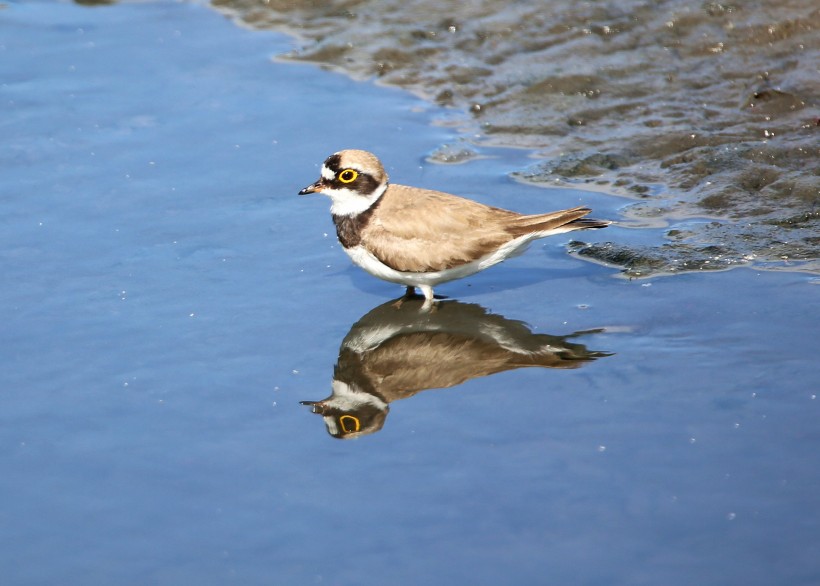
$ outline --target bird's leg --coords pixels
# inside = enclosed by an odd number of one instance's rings
[[[424,295],[425,300],[422,306],[422,311],[427,311],[435,308],[435,301],[433,289],[430,285],[417,285]]]
[[[396,309],[400,309],[405,301],[406,300],[415,297],[415,286],[407,286],[404,295],[397,300],[393,305]]]

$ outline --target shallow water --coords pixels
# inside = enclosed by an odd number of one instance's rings
[[[412,303],[392,314],[383,306],[402,292],[351,267],[334,238],[326,199],[295,196],[316,175],[322,158],[339,147],[358,146],[379,152],[395,181],[445,189],[525,212],[589,204],[598,217],[617,219],[624,200],[598,192],[532,187],[509,179],[527,161],[528,151],[486,147],[462,165],[432,164],[426,157],[459,135],[432,123],[442,112],[411,95],[305,67],[270,60],[293,47],[288,37],[243,29],[198,3],[154,2],[88,7],[52,2],[7,3],[0,13],[0,94],[4,107],[0,184],[0,419],[0,581],[4,584],[453,584],[816,584],[820,578],[818,434],[818,281],[813,275],[747,269],[628,281],[615,270],[566,253],[569,239],[556,236],[506,264],[436,291],[452,298],[434,315],[407,320]],[[330,437],[324,418],[298,403],[327,398],[334,379],[357,380],[356,360],[375,361],[388,350],[396,372],[415,372],[417,380],[401,383],[379,430],[348,442]],[[464,367],[475,344],[500,339],[502,350],[529,345],[581,361],[577,368],[523,365],[496,347],[497,372]],[[617,226],[573,235],[590,246],[607,242],[654,249],[664,244],[665,229]],[[428,372],[417,364],[431,339],[449,349],[460,335],[450,368]]]

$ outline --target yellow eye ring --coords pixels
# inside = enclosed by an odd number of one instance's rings
[[[357,432],[360,430],[360,421],[357,417],[350,415],[345,414],[339,417],[339,422],[344,433],[348,433]]]
[[[343,183],[347,184],[353,182],[358,176],[358,172],[352,169],[345,169],[338,174],[338,179]]]

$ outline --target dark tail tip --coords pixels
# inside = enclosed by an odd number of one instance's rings
[[[604,228],[611,224],[611,221],[600,220],[589,218],[580,218],[569,222],[569,225],[577,229],[597,229]]]

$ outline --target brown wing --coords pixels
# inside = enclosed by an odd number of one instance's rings
[[[532,232],[545,237],[552,231],[566,231],[583,228],[602,227],[608,223],[581,219],[591,210],[582,207],[545,214],[524,215],[441,192],[392,184],[385,193],[369,223],[363,231],[363,238],[369,250],[385,264],[397,270],[411,272],[428,272],[453,268],[489,254],[510,240]]]
[[[399,271],[424,272],[441,270],[461,265],[489,253],[514,237],[504,226],[520,214],[492,207],[441,192],[391,185],[385,193],[376,212],[363,232],[363,238],[368,248],[383,262]]]
[[[590,359],[568,359],[563,352],[544,351],[527,354],[514,352],[500,347],[497,343],[469,335],[446,332],[417,332],[393,337],[376,349],[361,356],[361,370],[376,391],[389,402],[407,398],[427,389],[452,387],[472,379],[523,367],[537,367],[571,369],[580,367]]]

